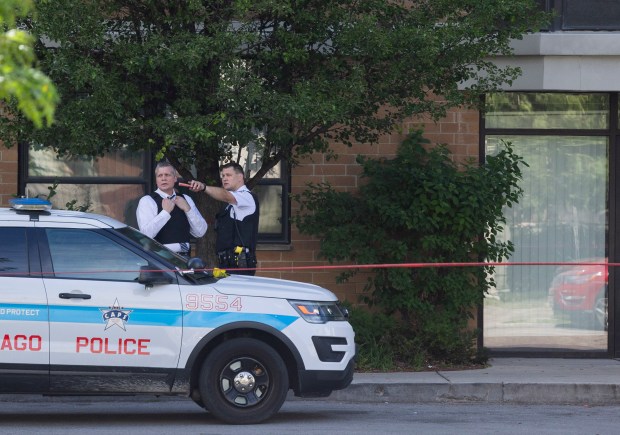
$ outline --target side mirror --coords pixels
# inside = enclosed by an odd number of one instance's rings
[[[159,270],[154,270],[152,266],[140,266],[140,273],[138,278],[138,282],[148,287],[152,287],[155,285],[161,285],[168,284],[172,283],[172,279],[166,272]]]

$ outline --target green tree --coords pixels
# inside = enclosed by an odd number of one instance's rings
[[[26,16],[33,6],[32,0],[0,0],[0,24],[4,32],[0,34],[0,98],[23,113],[26,118],[39,128],[52,123],[57,99],[56,89],[47,76],[33,66],[35,61],[32,36],[25,31],[14,28],[18,17]]]
[[[513,244],[497,235],[505,220],[502,207],[511,207],[523,193],[520,186],[522,159],[507,146],[481,166],[472,161],[457,166],[445,146],[437,146],[427,151],[429,141],[419,132],[413,132],[401,145],[395,158],[373,160],[362,156],[358,157],[365,183],[356,194],[336,191],[327,184],[314,185],[296,198],[301,204],[300,214],[295,217],[300,230],[321,239],[320,253],[331,262],[341,261],[359,264],[447,263],[469,263],[486,259],[492,262],[507,258],[513,250]],[[493,283],[493,267],[467,267],[373,268],[373,275],[368,279],[365,302],[381,311],[400,320],[402,335],[390,337],[392,351],[410,364],[420,360],[422,354],[431,361],[469,362],[473,356],[475,331],[467,326],[474,310],[482,303],[485,294]],[[349,270],[342,274],[341,279],[349,279],[358,270]]]
[[[509,41],[542,23],[533,0],[438,0],[418,1],[338,0],[58,0],[38,3],[38,18],[27,22],[29,30],[38,37],[37,50],[44,69],[59,87],[61,100],[53,129],[27,132],[18,123],[0,125],[0,135],[19,134],[21,139],[52,146],[60,152],[98,155],[115,148],[148,149],[172,162],[184,177],[218,184],[220,162],[235,159],[252,144],[251,160],[261,164],[249,182],[250,188],[281,160],[294,165],[300,158],[314,152],[329,153],[332,140],[346,144],[375,142],[380,134],[391,131],[406,116],[423,113],[439,119],[448,107],[477,101],[478,95],[516,78],[520,71],[511,67],[496,67],[488,60],[491,56],[510,53]],[[200,194],[197,204],[204,216],[213,216],[219,204]],[[213,233],[198,242],[198,252],[204,256],[213,251]]]

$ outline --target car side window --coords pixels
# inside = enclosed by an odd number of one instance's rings
[[[51,228],[46,230],[53,267],[54,276],[60,278],[72,278],[90,280],[136,281],[139,274],[140,267],[148,265],[148,261],[111,239],[95,231],[80,229],[61,229]]]
[[[0,230],[0,239],[2,242],[2,246],[0,250],[0,275],[5,276],[25,276],[29,273],[26,228],[14,227],[2,227]]]

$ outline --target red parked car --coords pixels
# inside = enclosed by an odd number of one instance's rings
[[[592,327],[598,330],[607,330],[607,296],[608,272],[607,259],[602,258],[580,260],[584,263],[594,263],[596,264],[573,265],[562,266],[557,269],[549,290],[549,301],[556,316],[569,314],[570,319],[575,323]]]

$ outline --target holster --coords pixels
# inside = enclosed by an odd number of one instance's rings
[[[256,254],[247,248],[242,249],[241,253],[237,254],[232,248],[227,250],[218,252],[217,254],[218,258],[219,268],[227,269],[234,268],[255,268],[257,264]]]

